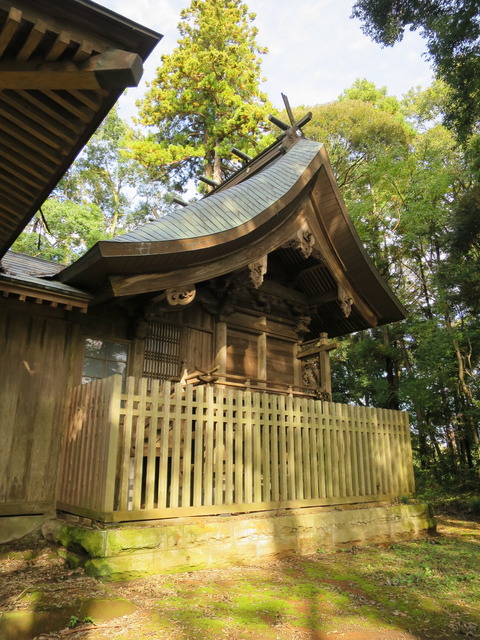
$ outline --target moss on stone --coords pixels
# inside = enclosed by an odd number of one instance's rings
[[[85,554],[92,558],[104,556],[105,552],[106,532],[87,528],[68,525],[64,525],[57,531],[56,536],[57,541],[69,550],[79,554]]]
[[[113,530],[109,530],[107,534],[105,556],[113,556],[122,553],[129,553],[145,549],[164,549],[166,545],[166,533],[167,527],[137,527],[133,528],[125,528]]]

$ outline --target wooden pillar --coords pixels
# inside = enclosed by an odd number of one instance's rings
[[[303,387],[302,380],[302,361],[298,358],[298,354],[300,350],[300,343],[299,342],[292,344],[293,369],[293,383],[295,387]]]
[[[267,380],[267,336],[265,332],[264,333],[259,334],[257,342],[257,376],[259,380]],[[266,386],[266,384],[260,381],[259,386]]]
[[[217,322],[215,329],[215,366],[218,366],[218,372],[219,376],[225,376],[227,369],[227,324],[224,322]],[[220,382],[226,380],[219,378]]]
[[[330,351],[330,349],[325,348],[329,345],[328,338],[328,333],[320,333],[320,339],[318,343],[320,347],[325,347],[324,349],[320,350],[319,355],[320,377],[321,381],[321,385],[327,393],[331,395],[332,391],[331,378]]]
[[[143,376],[145,345],[145,338],[141,338],[135,337],[132,341],[129,352],[127,367],[128,365],[127,375],[137,378],[143,377]]]

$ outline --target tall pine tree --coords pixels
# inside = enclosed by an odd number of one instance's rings
[[[179,29],[181,36],[177,47],[171,54],[163,56],[155,78],[143,100],[139,104],[139,122],[155,130],[149,136],[133,143],[134,154],[151,172],[153,177],[159,179],[166,175],[180,188],[190,179],[202,174],[217,181],[221,180],[232,157],[230,149],[235,146],[248,152],[259,146],[262,134],[267,128],[267,116],[273,110],[261,88],[261,57],[268,51],[256,44],[257,29],[253,25],[254,16],[241,0],[192,0],[190,6],[182,11]]]

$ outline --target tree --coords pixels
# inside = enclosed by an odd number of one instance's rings
[[[363,23],[363,31],[375,41],[386,46],[391,46],[402,39],[406,28],[413,30],[420,29],[422,35],[426,40],[427,51],[437,76],[445,81],[451,89],[448,109],[446,113],[446,122],[454,127],[462,140],[466,140],[470,134],[476,130],[480,121],[480,0],[357,0],[353,6],[352,17],[359,18]]]
[[[416,454],[421,466],[441,479],[446,472],[457,477],[478,465],[478,430],[480,395],[477,375],[480,365],[480,322],[473,308],[478,277],[478,200],[473,197],[472,184],[476,175],[464,149],[458,147],[454,134],[441,124],[446,98],[445,88],[440,82],[425,91],[412,90],[402,104],[366,80],[357,80],[335,103],[301,108],[313,111],[314,117],[304,130],[308,136],[325,143],[348,210],[369,255],[407,309],[407,321],[358,333],[340,340],[340,348],[332,354],[334,400],[410,411]],[[462,272],[470,271],[471,304],[463,294]],[[464,258],[455,260],[454,251],[463,252]],[[480,157],[472,147],[472,158]]]
[[[303,129],[307,137],[325,144],[339,186],[348,205],[349,212],[370,255],[374,256],[377,266],[386,280],[390,280],[393,275],[391,265],[396,263],[392,258],[391,232],[400,217],[400,201],[397,184],[405,164],[405,159],[409,152],[412,130],[401,113],[398,101],[386,95],[386,90],[376,88],[374,84],[358,80],[335,102],[295,110],[295,115],[311,110],[314,115],[310,123]],[[396,103],[396,112],[391,108]]]
[[[67,264],[75,260],[99,240],[107,239],[126,231],[147,220],[164,215],[169,209],[170,205],[163,193],[161,183],[151,181],[143,166],[130,155],[126,148],[126,138],[133,133],[113,109],[98,129],[76,161],[54,190],[52,194],[13,246],[14,250],[33,255],[38,255]]]
[[[164,55],[156,76],[143,100],[139,104],[140,123],[156,130],[148,136],[134,141],[132,147],[135,157],[146,166],[154,177],[166,175],[175,178],[175,187],[182,188],[189,179],[203,174],[220,182],[232,157],[230,149],[233,145],[247,152],[274,141],[271,135],[261,142],[260,135],[268,129],[267,118],[272,109],[265,94],[260,91],[261,56],[268,51],[256,44],[257,29],[251,24],[255,17],[241,0],[192,0],[190,7],[181,11],[181,21],[178,27],[181,35],[177,48],[170,55]]]
[[[99,207],[95,204],[80,204],[61,197],[57,195],[48,199],[42,207],[42,213],[34,218],[15,242],[12,249],[19,252],[59,262],[67,265],[77,259],[98,241],[106,238],[104,217]]]
[[[115,107],[109,113],[68,173],[66,178],[59,185],[67,198],[82,204],[96,204],[104,214],[104,229],[107,237],[112,237],[133,227],[144,221],[149,217],[162,217],[168,208],[164,200],[161,181],[152,183],[144,167],[127,150],[128,141],[134,134],[130,127],[120,118]]]

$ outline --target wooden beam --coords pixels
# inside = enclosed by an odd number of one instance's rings
[[[0,61],[0,89],[27,90],[99,90],[103,89],[112,90],[138,85],[143,71],[142,60],[138,54],[114,49],[110,49],[101,54],[89,57],[83,64],[78,65],[71,61],[59,62],[47,62],[43,59],[35,59],[11,61],[7,60]]]
[[[71,95],[80,102],[90,109],[94,111],[98,110],[102,103],[102,100],[99,96],[101,92],[70,91]]]
[[[47,28],[46,23],[41,20],[37,20],[33,26],[21,49],[16,58],[17,61],[24,61],[28,60],[39,44],[45,35]]]
[[[20,113],[16,107],[11,105],[11,97],[4,92],[0,92],[0,115],[3,117],[2,128],[8,131],[11,131],[14,136],[19,134],[18,130],[28,134],[28,137],[35,137],[46,145],[61,152],[65,150],[65,142],[60,138],[56,136],[47,128],[37,123],[28,117]],[[1,87],[1,71],[0,73],[0,89]],[[6,121],[10,121],[11,125]]]
[[[257,511],[270,512],[277,517],[285,509],[305,509],[317,507],[325,507],[348,504],[378,503],[386,501],[390,502],[397,497],[394,493],[374,495],[351,496],[345,497],[331,497],[297,500],[286,500],[252,503],[240,503],[206,506],[144,509],[104,512],[60,501],[56,503],[57,510],[59,510],[78,515],[102,522],[125,522],[147,520],[163,520],[168,518],[189,517],[195,518],[199,516],[247,513]],[[405,497],[411,497],[412,493],[404,493]]]
[[[334,342],[326,344],[318,344],[303,350],[298,350],[296,354],[298,359],[302,359],[325,352],[338,348],[338,342]]]
[[[71,127],[67,127],[61,122],[54,117],[48,117],[44,110],[37,107],[33,100],[28,101],[23,97],[29,93],[23,90],[20,95],[16,92],[2,92],[2,101],[15,109],[21,114],[43,127],[47,129],[70,145],[73,145],[77,138]]]
[[[38,177],[43,185],[47,178],[49,177],[51,169],[50,165],[42,160],[38,155],[34,154],[35,162],[32,157],[23,153],[22,155],[20,147],[26,150],[29,148],[24,145],[19,145],[18,149],[14,150],[14,145],[8,145],[9,140],[5,140],[5,144],[0,144],[0,153],[5,160],[15,165],[30,175]],[[32,160],[29,164],[25,160],[26,157]]]
[[[21,23],[22,15],[21,11],[11,6],[8,17],[0,33],[0,56],[1,56],[13,38],[17,30]]]
[[[15,179],[25,183],[36,189],[40,189],[43,188],[43,181],[34,180],[32,172],[28,172],[24,169],[17,166],[15,159],[9,159],[8,154],[2,154],[2,145],[0,145],[0,167],[4,172],[5,174],[9,174],[15,177]]]
[[[14,516],[37,515],[41,515],[52,509],[52,502],[32,501],[25,502],[9,503],[4,503],[0,504],[0,516]]]
[[[1,124],[1,131],[7,133],[27,146],[32,148],[39,154],[51,160],[56,164],[63,159],[63,152],[65,145],[60,139],[52,135],[50,141],[48,135],[48,130],[43,127],[37,127],[29,120],[7,105],[2,105],[2,92],[0,92],[0,115],[2,119]],[[47,144],[39,144],[39,140]]]
[[[65,117],[43,93],[34,93],[27,91],[17,91],[15,94],[17,99],[22,98],[27,104],[27,102],[33,105],[38,109],[44,112],[49,118],[49,123],[53,119],[56,124],[60,124],[79,135],[84,131],[84,126],[80,119]],[[96,103],[94,106],[86,105],[95,110],[99,107],[99,103]],[[76,98],[77,94],[84,95],[79,92],[71,92]]]
[[[82,300],[78,299],[74,299],[68,295],[36,289],[32,287],[28,287],[4,281],[0,281],[0,290],[4,297],[13,296],[17,296],[20,301],[25,302],[29,299],[37,304],[47,303],[51,306],[60,306],[67,310],[75,309],[82,311],[87,309],[90,298],[90,296],[86,299]]]
[[[57,60],[69,45],[71,41],[71,37],[69,33],[65,31],[61,31],[58,35],[54,43],[49,52],[45,58],[46,62]]]
[[[74,92],[72,91],[66,94],[62,92],[51,90],[44,90],[43,93],[51,100],[59,105],[69,113],[80,119],[83,122],[87,124],[93,119],[94,111],[84,106],[84,105],[74,98]]]
[[[90,57],[94,48],[94,45],[86,41],[82,41],[79,45],[77,50],[73,58],[74,61],[79,63],[83,62]]]

